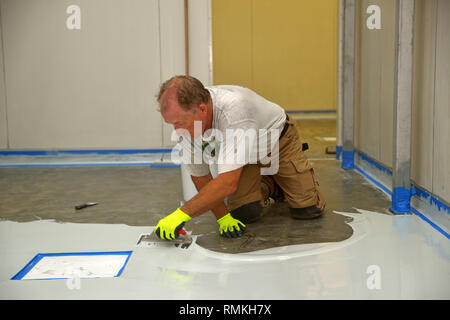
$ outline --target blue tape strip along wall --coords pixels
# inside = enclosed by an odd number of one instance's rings
[[[157,153],[170,153],[173,149],[135,149],[113,150],[108,150],[0,150],[0,156],[22,155],[31,156],[53,156],[64,155],[97,154],[101,155],[120,154],[134,154]]]
[[[439,211],[443,210],[450,214],[450,207],[423,189],[416,185],[412,184],[410,190],[403,188],[405,190],[394,190],[394,193],[388,188],[369,175],[359,167],[355,165],[355,169],[373,183],[392,197],[393,197],[393,209],[398,210],[398,212],[412,212],[431,225],[435,229],[449,239],[450,239],[450,235],[444,230],[425,216],[416,209],[411,206],[408,211],[405,204],[410,196],[414,196],[421,197],[425,199],[429,199],[430,205],[435,205]],[[361,152],[357,151],[359,158],[364,161],[368,162],[371,166],[392,176],[392,171],[377,162]]]
[[[176,149],[128,149],[126,150],[6,150],[0,151],[0,157],[17,156],[51,156],[74,155],[120,155],[143,154],[170,153]],[[147,166],[165,168],[180,167],[180,164],[163,163],[141,162],[130,163],[110,162],[105,163],[99,162],[93,162],[91,163],[82,163],[78,164],[74,163],[46,164],[8,164],[4,165],[0,164],[0,168],[10,168],[33,167],[78,167],[113,166]]]

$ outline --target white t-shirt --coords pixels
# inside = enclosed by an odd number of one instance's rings
[[[232,85],[222,85],[207,87],[211,95],[213,107],[213,116],[212,129],[207,131],[200,137],[182,145],[182,151],[189,161],[182,161],[192,176],[203,176],[209,174],[209,165],[213,160],[217,165],[219,174],[237,169],[249,163],[255,163],[266,158],[269,152],[273,150],[285,123],[286,118],[285,111],[278,105],[265,99],[248,88]],[[197,152],[194,157],[193,151]]]

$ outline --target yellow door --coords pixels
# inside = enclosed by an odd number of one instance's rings
[[[336,110],[337,81],[338,0],[212,0],[212,16],[213,74],[214,84],[236,84],[248,87],[270,100],[274,101],[287,110]]]

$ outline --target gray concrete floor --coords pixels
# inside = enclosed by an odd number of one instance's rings
[[[296,120],[297,128],[298,127],[300,136],[304,142],[307,142],[309,146],[309,150],[307,152],[308,158],[335,158],[335,154],[326,154],[325,149],[329,146],[335,146],[337,141],[327,141],[323,139],[336,136],[336,119],[307,119]],[[294,117],[295,120],[295,114]]]
[[[0,219],[21,222],[52,219],[60,222],[122,224],[133,226],[155,226],[158,220],[175,210],[183,199],[180,168],[154,168],[147,166],[108,166],[109,167],[0,168],[0,214]],[[323,217],[311,221],[294,220],[290,218],[287,206],[283,203],[277,203],[265,209],[263,219],[250,225],[244,237],[231,240],[220,237],[214,215],[210,212],[188,222],[185,228],[198,235],[197,243],[205,248],[219,252],[240,253],[294,244],[342,241],[352,236],[352,229],[346,222],[352,219],[332,212],[336,211],[355,212],[354,207],[389,214],[390,199],[356,172],[343,170],[338,162],[334,160],[334,155],[325,155],[325,147],[336,144],[320,140],[321,136],[332,136],[335,131],[335,119],[323,120],[298,120],[297,123],[303,140],[309,143],[310,149],[306,153],[314,168],[327,202],[326,211]],[[92,201],[100,204],[78,211],[74,209],[75,205]]]
[[[152,168],[148,166],[119,166],[115,167],[81,167],[59,168],[0,168],[0,188],[5,191],[0,194],[0,218],[9,220],[22,222],[36,220],[54,219],[63,222],[90,223],[107,223],[124,224],[138,226],[155,225],[159,219],[176,209],[182,199],[180,168]],[[80,210],[75,210],[76,205],[91,201],[98,202],[98,205]]]

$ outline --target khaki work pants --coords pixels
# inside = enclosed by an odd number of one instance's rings
[[[249,203],[263,200],[263,195],[261,189],[261,180],[269,186],[270,192],[274,192],[274,181],[282,190],[290,208],[304,208],[316,205],[321,211],[325,206],[325,200],[319,186],[319,184],[314,174],[314,170],[306,158],[302,149],[302,144],[294,121],[287,117],[288,128],[284,135],[279,139],[279,171],[274,175],[261,175],[260,167],[267,167],[270,165],[254,164],[248,164],[243,167],[237,190],[233,194],[228,197],[228,210],[231,211]]]

